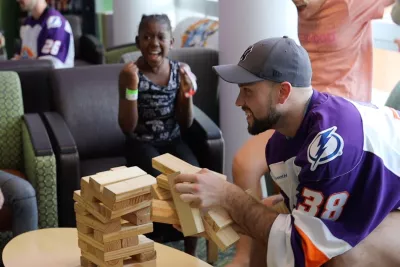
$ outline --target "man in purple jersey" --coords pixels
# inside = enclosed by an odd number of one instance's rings
[[[20,54],[15,56],[13,59],[44,59],[51,60],[56,68],[68,68],[74,66],[74,58],[75,56],[73,36],[71,27],[69,23],[58,11],[53,8],[48,7],[45,0],[17,0],[18,1],[22,10],[30,12],[30,16],[25,20],[20,30],[20,37],[22,42]]]
[[[269,173],[280,189],[280,196],[291,214],[280,214],[256,201],[237,186],[222,180],[206,170],[192,175],[182,174],[176,178],[176,189],[181,195],[182,200],[196,207],[207,208],[221,206],[226,209],[244,234],[252,238],[251,266],[279,267],[284,266],[400,266],[399,240],[400,203],[400,112],[387,107],[379,108],[370,104],[362,104],[315,90],[311,86],[312,71],[309,57],[305,49],[288,37],[261,40],[247,48],[236,65],[226,65],[213,67],[219,76],[227,82],[238,84],[241,90],[235,104],[246,112],[249,133],[255,135],[270,129],[276,129],[266,147],[266,157]]]

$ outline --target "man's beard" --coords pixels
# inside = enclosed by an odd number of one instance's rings
[[[254,114],[252,112],[253,121],[252,125],[248,124],[248,130],[249,134],[253,135],[257,135],[261,133],[271,129],[275,126],[278,121],[280,117],[280,115],[275,109],[271,107],[268,113],[269,114],[266,118],[260,119],[255,118]]]

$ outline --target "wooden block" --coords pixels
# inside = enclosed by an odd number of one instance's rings
[[[94,230],[93,233],[93,238],[97,241],[101,243],[104,243],[103,237],[104,233],[100,231],[96,230]]]
[[[88,267],[98,267],[96,266],[103,267],[121,267],[119,266],[126,267],[156,267],[156,260],[152,260],[144,262],[138,262],[130,258],[127,258],[123,260],[113,261],[106,263],[101,262],[100,260],[96,258],[96,256],[91,255],[86,252],[81,253],[86,257],[81,256],[81,265],[84,267],[87,265],[83,266],[82,263],[82,259],[83,259],[84,264],[89,263]],[[97,265],[89,260],[88,261],[85,257],[91,258],[92,260],[96,261],[96,262],[101,265]],[[116,265],[112,265],[113,262]],[[119,262],[121,261],[122,263]]]
[[[182,227],[182,232],[185,237],[190,236],[201,233],[205,231],[202,218],[201,217],[200,210],[197,208],[192,208],[189,204],[182,201],[179,194],[174,188],[175,183],[174,180],[179,173],[174,174],[170,175],[169,174],[168,179],[174,204],[177,212],[181,227]]]
[[[91,214],[79,203],[75,202],[74,205],[74,210],[76,214],[85,215]]]
[[[111,211],[116,211],[122,209],[128,208],[133,205],[145,200],[151,200],[150,187],[145,187],[138,191],[136,196],[132,194],[130,199],[120,200],[117,203],[116,200],[111,198],[107,198],[107,196],[102,193],[96,191],[90,187],[88,177],[84,177],[81,181],[81,188],[85,188],[86,195],[87,195],[85,199],[89,202],[99,203],[99,201]],[[150,176],[153,180],[154,182],[154,177]],[[140,179],[138,182],[140,183]],[[108,190],[103,190],[106,191]]]
[[[116,251],[117,250],[121,249],[123,247],[122,244],[121,240],[114,240],[116,241],[112,241],[104,243],[104,252]]]
[[[116,170],[94,175],[90,177],[90,185],[94,190],[98,192],[102,192],[104,187],[104,186],[119,182],[148,174],[138,167],[134,166],[136,167],[132,167],[123,169]]]
[[[90,253],[82,251],[82,256],[94,264],[99,267],[124,267],[122,258],[116,261],[106,262],[105,262],[98,258],[94,255]]]
[[[155,250],[153,251],[147,252],[138,254],[131,257],[134,261],[139,262],[145,262],[149,261],[154,260],[157,258],[157,254]]]
[[[89,184],[90,178],[89,176],[85,176],[87,177],[82,177],[80,181],[81,191],[81,197],[87,201],[90,202],[95,202],[96,200],[94,195],[91,189],[90,188]]]
[[[103,234],[103,241],[106,242],[123,239],[129,237],[142,235],[153,232],[153,223],[150,223],[142,225],[137,226],[130,223],[128,223],[122,225],[121,231],[107,234]]]
[[[180,224],[179,218],[177,213],[173,202],[171,201],[166,201],[153,199],[152,201],[150,219],[151,217],[151,221],[160,223],[171,224]]]
[[[80,257],[81,267],[97,267],[96,264],[93,263],[82,256]]]
[[[123,216],[122,218],[131,223],[135,225],[139,225],[144,224],[151,222],[150,213],[150,207],[147,207],[143,209],[137,211]]]
[[[198,172],[202,169],[200,168],[192,165],[168,153],[163,154],[152,159],[152,166],[157,170],[167,175],[173,174],[178,172],[188,174],[193,174]],[[212,171],[215,175],[222,179],[227,180],[227,178],[225,175]]]
[[[216,244],[221,251],[225,251],[228,248],[235,244],[240,238],[240,237],[236,232],[231,226],[226,227],[221,230],[217,232],[215,232],[209,224],[204,220],[203,221],[206,232],[211,240]]]
[[[92,202],[87,202],[81,197],[80,190],[76,190],[74,193],[73,198],[75,201],[79,203],[94,216],[99,220],[104,223],[106,223],[114,219],[122,217],[122,216],[133,212],[149,206],[151,205],[151,200],[142,201],[138,204],[114,211],[113,211],[107,207],[102,203]]]
[[[151,185],[156,184],[156,180],[153,176],[149,175],[141,175],[143,176],[136,177],[132,179],[129,179],[108,185],[104,185],[104,197],[116,202],[131,198],[137,196],[150,193],[150,189]]]
[[[204,218],[207,222],[213,229],[216,232],[228,226],[233,224],[233,222],[230,216],[227,211],[222,208],[218,207],[215,207],[207,212],[204,216]]]
[[[213,241],[207,240],[207,262],[210,264],[214,264],[218,259],[218,255],[219,251],[218,247]]]
[[[146,252],[153,251],[154,251],[154,242],[143,235],[139,235],[139,244],[135,246],[123,248],[119,250],[104,253],[104,261],[109,261],[124,258],[133,255]]]
[[[121,240],[122,246],[124,248],[125,248],[138,245],[139,244],[139,240],[138,236],[134,236],[126,238],[125,238]]]
[[[111,220],[113,219],[120,218],[125,215],[150,206],[151,204],[151,200],[149,199],[150,200],[145,200],[135,205],[129,206],[126,207],[118,210],[113,211],[101,204],[100,205],[100,213],[106,218]]]
[[[169,190],[167,190],[161,187],[157,184],[153,184],[151,188],[151,194],[154,199],[161,200],[168,200],[172,199],[172,196]],[[168,182],[168,178],[166,181]],[[157,182],[158,184],[158,179]],[[168,186],[169,188],[169,185]]]
[[[79,222],[76,223],[77,227],[77,231],[82,233],[85,234],[89,234],[93,233],[93,229],[87,226],[86,225]]]
[[[126,166],[117,166],[119,167],[115,167],[110,169],[111,171],[115,171],[123,169],[126,169],[128,167]]]
[[[76,218],[77,222],[86,226],[94,229],[104,233],[108,233],[117,232],[121,230],[121,221],[120,219],[116,219],[111,221],[107,223],[103,223],[93,216],[91,215],[87,215],[83,216],[83,215],[76,214]]]
[[[152,196],[151,193],[148,193],[141,195],[124,200],[119,202],[115,202],[112,206],[111,209],[114,211],[127,208],[131,206],[134,206],[144,201],[148,200],[152,200]]]
[[[91,214],[101,221],[101,222],[106,223],[110,221],[110,219],[105,217],[105,216],[100,213],[100,207],[99,203],[92,202],[88,202],[83,199],[81,195],[81,191],[79,190],[75,190],[73,196],[73,200],[77,202],[81,205]]]
[[[163,188],[161,189],[167,190],[169,191],[170,189],[168,181],[168,177],[166,175],[162,174],[161,174],[156,178],[158,187]],[[172,196],[171,197],[172,199]]]

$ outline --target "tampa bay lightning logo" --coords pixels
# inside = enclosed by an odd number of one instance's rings
[[[307,156],[308,156],[308,160],[311,164],[310,170],[313,171],[320,165],[324,164],[335,159],[343,154],[343,149],[344,143],[342,137],[336,133],[337,128],[338,127],[334,126],[318,133],[308,147],[308,151]]]
[[[249,46],[244,52],[240,59],[240,61],[244,61],[250,53],[251,53],[254,46],[252,45],[253,46]]]

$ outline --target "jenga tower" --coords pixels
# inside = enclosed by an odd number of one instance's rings
[[[73,196],[75,208],[78,234],[78,244],[81,251],[81,267],[156,267],[156,254],[153,241],[143,235],[153,231],[153,224],[150,219],[151,194],[150,190],[152,185],[156,184],[156,179],[137,167],[126,167],[122,166],[81,179],[81,190],[75,191]]]

